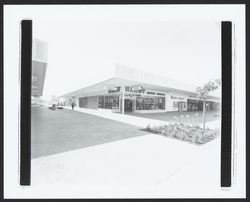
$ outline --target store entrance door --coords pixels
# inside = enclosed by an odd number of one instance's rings
[[[124,107],[125,112],[132,112],[132,100],[130,99],[125,99],[125,109]]]
[[[178,102],[178,111],[184,111],[185,109],[185,102]]]

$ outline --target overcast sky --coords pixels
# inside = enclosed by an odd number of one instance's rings
[[[187,22],[179,23],[173,23],[161,21],[155,22],[89,22],[86,21],[55,18],[56,19],[33,21],[33,36],[40,39],[48,42],[48,64],[44,90],[44,98],[48,98],[53,94],[58,96],[69,92],[101,81],[110,78],[114,71],[115,63],[119,63],[134,68],[140,69],[147,72],[155,74],[159,74],[163,76],[199,86],[214,78],[220,78],[221,74],[220,24],[207,22],[201,23],[197,22],[193,23]]]

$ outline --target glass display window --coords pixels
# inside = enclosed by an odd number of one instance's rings
[[[99,108],[112,109],[118,109],[119,107],[119,96],[99,96],[98,102],[98,106]]]
[[[155,105],[157,109],[165,110],[165,97],[156,97]]]
[[[136,110],[165,110],[165,97],[136,97]]]

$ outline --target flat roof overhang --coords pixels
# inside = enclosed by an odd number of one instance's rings
[[[189,97],[192,99],[196,99],[196,93],[193,91],[189,91],[168,87],[167,87],[159,85],[136,81],[126,79],[116,78],[113,78],[106,80],[90,86],[77,90],[67,94],[60,96],[65,98],[74,97],[78,97],[76,98],[82,97],[95,96],[100,95],[104,95],[108,94],[111,95],[116,93],[107,93],[108,89],[114,88],[115,87],[136,86],[140,85],[144,87],[145,89],[150,90],[154,90],[171,94],[184,95]],[[211,96],[208,96],[208,99],[214,99],[220,102],[220,98]]]

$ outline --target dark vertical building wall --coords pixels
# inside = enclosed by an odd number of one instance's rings
[[[47,63],[44,62],[32,61],[32,96],[37,97],[41,96],[43,95],[43,91],[45,78],[47,66]]]
[[[32,88],[31,95],[34,97],[39,97],[43,95],[43,91],[46,73],[47,65],[48,47],[48,43],[45,41],[41,41],[43,40],[33,38],[32,43]]]
[[[82,108],[87,108],[88,104],[88,98],[86,97],[81,97],[83,98],[79,98],[79,107]]]

